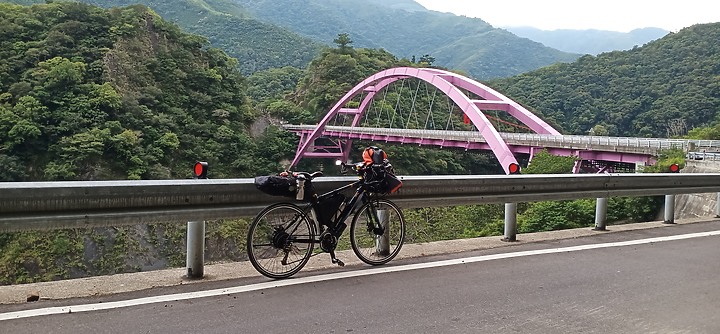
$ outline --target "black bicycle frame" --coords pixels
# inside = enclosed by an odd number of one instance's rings
[[[360,180],[318,196],[318,199],[311,202],[311,206],[316,213],[319,212],[319,199],[330,196],[345,190],[351,187],[358,187],[351,198],[345,202],[345,206],[338,217],[329,228],[330,233],[337,238],[341,236],[347,226],[344,222],[353,212],[356,206],[360,201],[364,202],[366,198],[366,192],[362,180]],[[374,224],[378,221],[377,217],[374,217]]]
[[[310,206],[315,213],[319,212],[320,199],[343,191],[352,187],[358,187],[350,201],[346,201],[346,205],[337,220],[332,222],[334,224],[329,227],[332,234],[338,239],[342,234],[346,226],[338,226],[346,224],[337,224],[348,218],[351,214],[353,209],[360,199],[364,199],[365,191],[361,180],[359,180],[344,186],[318,196],[312,199],[310,203],[303,208],[305,212]],[[314,239],[306,239],[294,237],[292,232],[290,232],[290,241],[300,243],[316,243],[320,241],[320,235],[316,235]],[[283,229],[298,228],[301,215],[298,215]]]

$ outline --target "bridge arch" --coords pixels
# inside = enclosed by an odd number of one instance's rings
[[[386,70],[376,73],[355,86],[342,97],[323,118],[309,136],[302,140],[291,166],[295,166],[314,142],[323,132],[329,121],[333,119],[339,112],[348,112],[344,106],[359,94],[367,93],[357,109],[349,111],[355,114],[351,126],[357,126],[362,118],[375,94],[385,87],[398,80],[412,77],[422,80],[432,85],[445,94],[457,105],[479,131],[507,174],[509,174],[509,165],[517,162],[512,152],[494,127],[481,110],[496,110],[505,111],[537,133],[559,135],[561,134],[545,122],[517,103],[492,89],[478,82],[458,74],[437,69],[425,68],[400,67]],[[484,99],[480,100],[474,100],[464,93],[462,88]],[[349,141],[344,152],[346,160],[349,150]]]

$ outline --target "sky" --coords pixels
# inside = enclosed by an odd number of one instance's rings
[[[696,24],[720,22],[720,1],[712,0],[683,0],[677,1],[655,0],[512,0],[414,0],[428,9],[443,12],[449,12],[470,17],[477,17],[498,28],[517,26],[529,26],[545,30],[568,29],[593,29],[626,32],[639,28],[654,27],[676,32],[683,28]]]

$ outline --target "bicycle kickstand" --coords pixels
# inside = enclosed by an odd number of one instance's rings
[[[339,259],[335,256],[335,252],[334,251],[330,251],[331,260],[333,264],[336,264],[342,267],[344,267],[344,262]]]

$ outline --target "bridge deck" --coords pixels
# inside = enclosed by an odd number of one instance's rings
[[[675,148],[688,152],[697,150],[720,151],[720,141],[710,140],[670,139],[593,136],[533,134],[527,133],[500,133],[501,137],[505,140],[511,150],[515,153],[533,154],[541,149],[546,149],[552,154],[568,156],[577,156],[584,160],[600,160],[630,163],[654,163],[653,159],[660,151]],[[463,148],[469,150],[490,150],[489,146],[479,132],[471,131],[457,131],[355,127],[335,126],[326,126],[322,133],[323,136],[335,138],[392,142],[404,144],[414,144],[447,147]],[[306,134],[312,132],[316,127],[312,125],[283,125],[288,130]],[[310,151],[306,156],[314,156]]]

